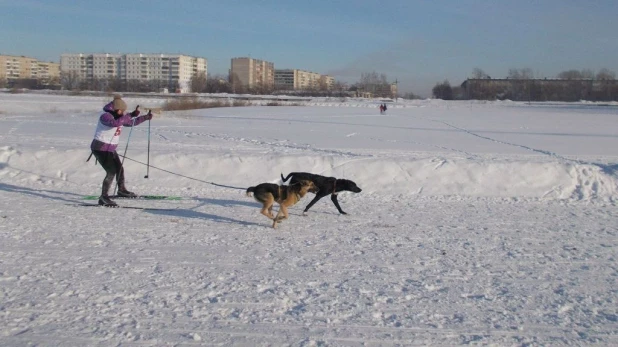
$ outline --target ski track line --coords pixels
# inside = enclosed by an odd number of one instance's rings
[[[309,145],[285,144],[281,143],[281,140],[273,140],[273,142],[269,142],[260,140],[252,140],[243,138],[239,138],[231,136],[212,134],[192,132],[188,132],[168,129],[158,129],[157,131],[157,135],[162,136],[158,132],[159,131],[179,134],[185,136],[193,136],[206,137],[218,140],[231,141],[237,143],[243,143],[252,145],[256,145],[260,147],[266,147],[271,150],[274,147],[305,151],[309,151],[317,153],[333,154],[342,156],[363,157],[368,155],[341,151],[337,150],[333,150],[314,148]],[[283,140],[286,142],[289,140]],[[167,139],[169,141],[173,141],[168,139]]]
[[[453,148],[430,144],[420,142],[416,141],[402,140],[387,140],[379,138],[368,137],[369,141],[370,140],[381,142],[396,143],[400,142],[403,143],[407,143],[419,145],[436,148],[443,150],[460,153],[465,155],[470,158],[477,158],[479,157],[475,154],[471,153],[461,150]]]
[[[372,155],[365,155],[359,154],[359,156],[369,156],[365,158],[353,159],[349,160],[334,166],[331,166],[330,169],[326,169],[322,170],[319,174],[323,174],[328,170],[332,171],[338,168],[342,167],[351,163],[362,161],[370,160],[374,159],[374,156]],[[367,221],[365,220],[364,220],[362,221]]]
[[[530,151],[543,154],[544,155],[560,159],[569,162],[573,162],[579,164],[586,164],[595,165],[597,164],[588,163],[580,161],[581,160],[567,158],[556,153],[550,151],[538,149],[527,146],[509,142],[493,139],[493,138],[477,134],[473,132],[457,126],[448,123],[444,121],[429,119],[431,121],[443,124],[454,129],[464,132],[468,134],[482,139],[509,146],[521,148]]]
[[[551,151],[539,149],[527,146],[500,140],[478,134],[460,127],[447,123],[447,122],[438,120],[421,118],[430,121],[440,123],[452,128],[466,133],[473,136],[500,144],[519,148],[538,153],[564,161],[581,165],[588,165],[598,167],[604,172],[611,171],[607,173],[610,174],[618,175],[618,170],[611,166],[603,164],[586,161],[579,159],[574,159],[568,158]],[[577,189],[574,194],[578,193]]]
[[[412,176],[405,170],[403,168],[400,162],[399,161],[395,161],[395,163],[401,172],[410,180],[414,180]],[[422,189],[423,189],[423,187],[419,188]]]

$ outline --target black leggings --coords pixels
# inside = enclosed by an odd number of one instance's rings
[[[125,190],[125,186],[124,171],[121,160],[119,156],[116,151],[112,152],[94,150],[92,152],[95,157],[101,165],[106,171],[106,176],[103,181],[102,188],[102,195],[107,196],[112,183],[115,176],[119,187],[121,190]]]

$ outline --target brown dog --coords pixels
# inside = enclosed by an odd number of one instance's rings
[[[263,183],[254,187],[250,187],[246,190],[247,196],[251,196],[252,192],[256,201],[261,202],[263,206],[261,213],[269,218],[273,220],[272,228],[276,228],[277,223],[284,219],[288,219],[288,213],[287,208],[297,203],[300,199],[306,195],[308,191],[315,190],[315,186],[311,181],[301,180],[297,184],[285,185],[279,185],[271,183]],[[280,206],[279,211],[275,217],[272,213],[273,206],[276,201]]]

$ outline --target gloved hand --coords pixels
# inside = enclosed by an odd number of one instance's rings
[[[131,113],[131,117],[134,118],[138,116],[139,116],[140,112],[139,109],[139,105],[138,105],[135,110]]]
[[[153,115],[151,111],[149,110],[148,114],[145,117],[146,120],[151,120],[153,117]]]

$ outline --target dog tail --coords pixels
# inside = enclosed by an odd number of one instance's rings
[[[283,182],[286,182],[290,177],[294,175],[294,173],[287,174],[289,175],[288,176],[284,178],[283,174],[281,172],[281,178]]]
[[[255,188],[256,187],[249,187],[248,189],[247,187],[246,194],[247,196],[251,197],[253,192],[254,192]]]

